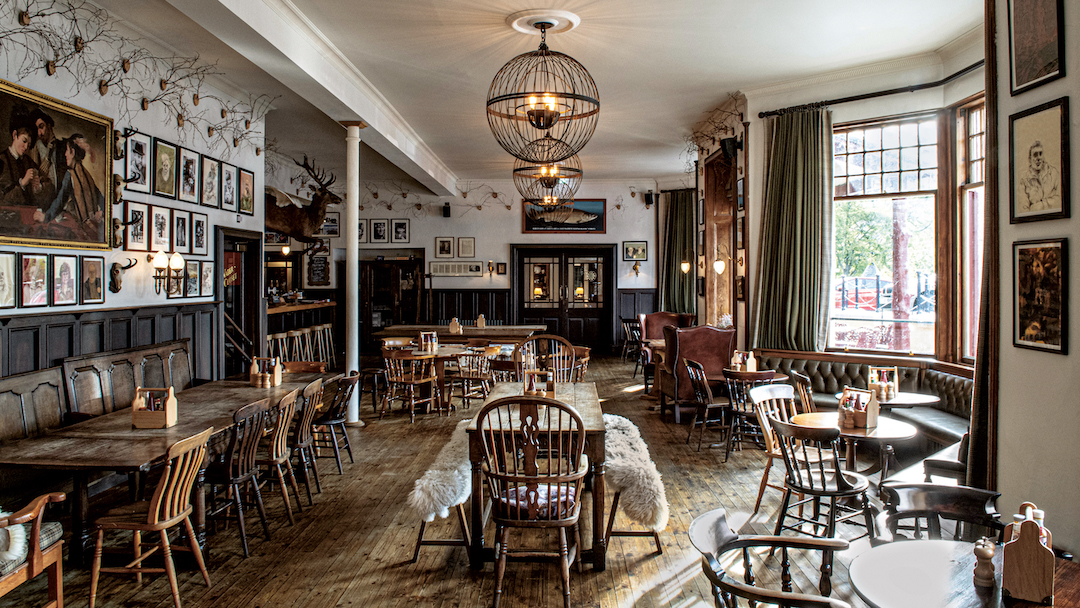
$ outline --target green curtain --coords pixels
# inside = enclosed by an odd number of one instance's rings
[[[824,350],[827,329],[832,250],[831,143],[831,116],[824,107],[788,113],[768,119],[765,124],[766,154],[764,198],[759,256],[758,284],[753,346],[758,348],[812,351]]]
[[[696,314],[696,305],[697,301],[694,286],[696,261],[695,242],[695,215],[694,190],[687,189],[669,192],[669,202],[664,224],[664,244],[660,261],[660,283],[662,310],[672,312]],[[691,262],[691,272],[683,273],[680,267],[683,260]]]

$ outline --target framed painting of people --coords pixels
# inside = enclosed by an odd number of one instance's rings
[[[126,172],[124,177],[126,189],[134,192],[149,193],[150,189],[150,176],[147,169],[151,152],[151,136],[138,132],[134,132],[126,138],[125,167]]]
[[[1012,115],[1009,124],[1010,223],[1017,223],[1070,217],[1070,191],[1069,116],[1068,97],[1063,97]]]
[[[1068,319],[1068,242],[1065,238],[1013,242],[1013,344],[1017,347],[1026,348],[1067,355]]]
[[[0,80],[0,123],[6,127],[0,137],[0,243],[35,246],[105,250],[110,249],[112,164],[114,139],[111,119],[5,81]]]
[[[178,197],[182,202],[199,203],[201,176],[199,164],[200,156],[197,152],[184,148],[179,148],[179,178]]]
[[[200,203],[204,206],[215,208],[220,207],[220,161],[203,155],[201,161],[201,199]]]
[[[179,210],[173,210],[172,214],[173,222],[172,240],[173,244],[172,250],[181,254],[191,254],[190,233],[191,212]]]
[[[358,221],[359,225],[359,229],[358,234],[359,234],[358,243],[368,243],[368,219],[361,219]]]
[[[18,306],[22,308],[41,307],[49,305],[49,256],[45,254],[20,253],[18,262],[20,289]]]
[[[238,185],[239,191],[239,212],[248,215],[254,215],[254,174],[250,171],[243,169],[239,169]]]
[[[454,258],[454,237],[435,237],[435,251],[434,256],[437,258]]]
[[[184,291],[186,297],[198,297],[200,294],[201,279],[200,262],[196,261],[187,261],[185,265],[186,267],[185,272]]]
[[[214,262],[202,261],[200,267],[201,272],[200,287],[200,296],[214,296],[214,273],[215,267]]]
[[[237,167],[225,163],[221,163],[220,174],[221,172],[221,208],[226,211],[237,212],[237,180],[238,182]]]
[[[16,307],[16,290],[18,284],[16,270],[16,254],[12,252],[0,252],[0,309],[11,308]]]
[[[80,256],[79,304],[99,304],[104,302],[104,258],[100,256]]]
[[[190,222],[191,230],[191,255],[207,255],[209,235],[208,226],[208,215],[192,212]]]
[[[391,219],[391,243],[410,243],[410,223],[409,219]]]
[[[78,287],[78,256],[68,255],[52,255],[52,286],[52,306],[73,305],[77,303]]]
[[[149,251],[150,219],[149,208],[148,204],[125,200],[126,212],[124,231],[124,241],[125,249],[129,251]]]
[[[1064,0],[1008,0],[1008,12],[1011,94],[1018,94],[1064,76],[1065,72]]]
[[[173,199],[177,198],[177,181],[178,149],[176,145],[160,139],[154,138],[153,143],[153,168],[152,191],[154,195]]]
[[[370,243],[389,243],[389,220],[385,219],[370,219]]]
[[[644,261],[648,260],[647,245],[647,241],[622,241],[622,248],[623,251],[622,256],[623,261]]]
[[[171,235],[172,223],[171,209],[157,206],[151,206],[151,222],[150,251],[154,252],[163,251],[170,252],[172,243]]]

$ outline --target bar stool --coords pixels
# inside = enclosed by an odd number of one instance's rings
[[[267,338],[268,342],[268,356],[272,357],[276,357],[282,360],[286,360],[288,352],[287,333],[281,332],[279,333],[268,334]]]
[[[308,328],[287,331],[286,333],[288,344],[288,360],[297,361],[308,361],[312,360],[310,345],[310,329]]]
[[[309,327],[312,352],[312,356],[313,360],[329,363],[329,358],[326,347],[323,330],[323,325],[314,325]]]
[[[333,323],[326,323],[321,325],[322,329],[323,339],[328,356],[328,363],[330,363],[331,367],[335,364],[336,355],[333,338]]]
[[[385,392],[387,388],[386,372],[385,367],[367,367],[361,369],[359,382],[360,398],[362,398],[368,380],[370,377],[370,391],[372,400],[373,412],[377,414],[380,401],[380,392]]]

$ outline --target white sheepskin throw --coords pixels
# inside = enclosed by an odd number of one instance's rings
[[[24,559],[27,555],[26,529],[24,525],[16,525],[0,528],[0,561],[12,561]],[[9,517],[13,513],[5,512],[0,512],[0,518],[4,518]]]
[[[636,425],[625,417],[604,413],[605,429],[605,451],[606,483],[614,492],[621,492],[620,504],[625,514],[631,519],[656,532],[666,529],[669,517],[669,507],[663,482]]]
[[[437,514],[441,518],[448,517],[450,508],[465,502],[471,496],[471,470],[466,429],[471,420],[465,419],[458,423],[446,445],[440,450],[431,467],[421,478],[416,481],[407,502],[409,507],[425,522],[432,522]]]

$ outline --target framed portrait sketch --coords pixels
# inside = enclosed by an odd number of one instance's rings
[[[507,275],[507,263],[500,262],[496,264],[496,275]]]
[[[391,219],[391,243],[410,243],[410,219]]]
[[[70,255],[52,255],[52,262],[51,282],[52,288],[52,305],[56,306],[77,305],[78,266],[78,256]]]
[[[1068,244],[1065,238],[1013,242],[1013,343],[1015,347],[1027,348],[1067,355],[1068,317]]]
[[[475,258],[475,237],[459,237],[457,240],[457,257],[462,258]]]
[[[602,234],[606,233],[606,199],[578,199],[570,205],[555,208],[551,208],[530,204],[522,204],[523,233],[585,233]]]
[[[201,276],[200,267],[200,262],[196,261],[187,261],[185,265],[185,282],[184,293],[185,297],[198,297],[200,294]]]
[[[79,304],[98,304],[104,302],[104,257],[96,256],[81,256],[80,259]]]
[[[254,174],[250,171],[243,169],[239,169],[239,212],[248,215],[254,215],[254,204],[255,199],[254,192]]]
[[[125,165],[125,189],[135,192],[150,193],[150,179],[147,169],[151,151],[151,140],[150,136],[139,132],[135,132],[126,138]]]
[[[237,212],[237,180],[238,182],[237,167],[225,163],[220,163],[221,185],[221,190],[220,195],[221,205],[221,209],[233,212]]]
[[[125,201],[126,211],[124,241],[125,249],[129,251],[149,251],[150,224],[149,205],[132,201]]]
[[[0,309],[13,308],[16,306],[16,290],[18,285],[16,269],[16,254],[12,252],[0,252]]]
[[[201,161],[201,204],[208,207],[217,208],[220,206],[220,161],[203,155]]]
[[[5,127],[0,136],[0,151],[14,150],[15,155],[6,154],[2,173],[6,176],[17,175],[21,181],[32,169],[37,178],[23,187],[7,190],[0,208],[0,243],[25,246],[109,250],[112,224],[113,124],[111,119],[5,81],[0,80],[0,121]]]
[[[743,211],[745,206],[744,191],[744,178],[739,178],[736,183],[737,199],[737,211]]]
[[[154,195],[173,199],[177,198],[177,179],[178,147],[174,144],[154,138],[153,143],[153,166],[152,191]]]
[[[435,237],[435,249],[434,258],[454,258],[454,237]]]
[[[152,205],[150,213],[150,251],[155,252],[161,251],[170,252],[172,243],[171,235],[172,221],[171,209]]]
[[[1063,97],[1010,116],[1009,132],[1010,222],[1017,223],[1070,217],[1070,189],[1069,118],[1068,97]]]
[[[358,244],[359,243],[368,243],[368,227],[369,223],[367,219],[359,219]]]
[[[18,261],[19,271],[19,282],[20,286],[18,307],[22,308],[41,307],[49,305],[49,256],[45,254],[36,254],[20,253]]]
[[[290,241],[290,236],[271,230],[267,229],[264,234],[264,245],[289,245]]]
[[[201,175],[199,164],[200,157],[199,153],[180,147],[179,152],[179,189],[178,196],[179,200],[192,203],[199,203]]]
[[[370,219],[370,243],[389,243],[389,220],[385,219]]]
[[[326,212],[323,223],[317,231],[312,235],[316,237],[338,237],[340,234],[340,212]]]
[[[207,215],[193,212],[191,216],[190,224],[191,228],[191,255],[208,255],[208,239],[209,241],[208,219]]]
[[[1065,76],[1064,0],[1008,0],[1010,69],[1011,77],[1011,94],[1016,95],[1061,77]]]
[[[187,211],[177,210],[172,210],[173,224],[172,237],[173,245],[172,250],[182,254],[191,254],[190,231],[191,213]]]
[[[745,237],[745,216],[741,216],[736,221],[736,249],[741,250],[746,248]]]
[[[214,262],[202,261],[200,267],[200,282],[199,295],[204,297],[209,296],[214,296]]]
[[[647,248],[647,241],[622,241],[622,257],[623,261],[648,261]]]

